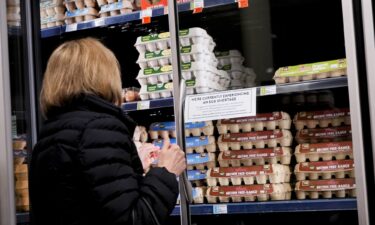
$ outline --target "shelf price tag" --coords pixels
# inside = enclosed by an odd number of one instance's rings
[[[98,18],[100,19],[95,19],[94,22],[94,26],[96,27],[105,26],[105,18]]]
[[[245,8],[249,6],[249,4],[248,0],[236,0],[238,3],[238,7],[241,8]]]
[[[142,110],[149,109],[150,107],[150,101],[140,101],[138,102],[137,103],[137,110]]]
[[[152,8],[149,8],[145,9],[140,12],[140,16],[142,20],[142,24],[147,24],[151,23],[152,12]]]
[[[186,97],[185,106],[185,111],[184,113],[186,122],[196,122],[213,120],[233,118],[242,117],[255,116],[256,112],[256,94],[257,88],[249,88],[247,89],[235,90],[218,92],[203,94],[194,95],[190,95]]]
[[[66,25],[66,29],[65,32],[70,32],[78,30],[77,29],[78,24],[77,23],[73,23],[73,24]]]
[[[203,11],[204,5],[204,0],[195,0],[191,2],[191,9],[193,10],[193,14],[197,13],[201,13]]]
[[[271,95],[275,95],[277,93],[276,86],[277,85],[271,85],[269,86],[264,86],[260,87],[260,96]]]
[[[219,205],[213,205],[213,214],[226,214],[228,213],[227,206],[228,205],[224,205],[223,204]]]

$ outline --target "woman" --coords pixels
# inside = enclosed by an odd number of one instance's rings
[[[113,53],[96,40],[89,38],[64,43],[53,52],[49,60],[45,74],[41,94],[41,108],[47,120],[40,133],[39,140],[32,153],[30,176],[30,194],[34,225],[84,225],[153,224],[151,214],[153,210],[160,223],[164,222],[175,206],[178,193],[178,185],[176,178],[186,167],[184,154],[179,147],[166,141],[160,152],[157,166],[149,169],[150,160],[143,156],[144,166],[141,162],[132,139],[135,124],[123,114],[119,106],[121,102],[121,81],[119,65]],[[148,171],[144,176],[144,169]]]

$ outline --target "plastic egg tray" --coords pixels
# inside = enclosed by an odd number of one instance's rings
[[[175,126],[175,122],[157,122],[150,125],[149,133],[151,138],[152,139],[157,139],[160,137],[163,139],[169,137],[177,138],[176,137]],[[201,136],[202,134],[206,136],[210,136],[213,135],[214,131],[214,127],[211,120],[206,122],[185,123],[185,133],[186,137],[193,136]]]
[[[312,180],[298,181],[295,186],[296,194],[297,199],[306,199],[307,197],[311,199],[326,198],[332,198],[334,197],[339,198],[352,197],[356,197],[356,190],[355,179],[351,178],[346,179],[342,179],[320,180]]]
[[[300,181],[308,179],[311,180],[323,179],[344,178],[348,177],[353,178],[355,177],[354,166],[354,160],[336,160],[334,161],[310,162],[306,162],[300,163],[295,166],[295,170],[296,180]]]
[[[351,126],[342,126],[340,127],[323,128],[303,129],[298,131],[296,135],[296,139],[299,144],[308,143],[334,142],[351,140]]]
[[[220,167],[227,167],[231,166],[234,167],[247,166],[260,165],[271,164],[275,164],[279,163],[285,165],[289,165],[291,158],[291,148],[285,147],[276,147],[278,148],[255,149],[246,150],[230,151],[226,151],[219,153],[218,160]]]
[[[255,116],[220,120],[217,123],[217,127],[219,134],[236,133],[256,131],[262,131],[266,128],[267,130],[284,129],[290,129],[291,125],[291,120],[289,114],[284,112],[275,112],[271,113],[262,113]]]
[[[184,140],[186,140],[186,153],[193,153],[216,152],[216,148],[215,137],[211,136],[203,136],[199,137],[188,137]],[[153,144],[162,148],[164,142],[163,139],[158,139],[153,142]],[[174,144],[176,143],[176,139],[171,137],[170,141],[173,145]]]
[[[73,12],[69,11],[66,12],[65,17],[65,22],[68,26],[70,24],[77,23],[85,21],[93,20],[97,18],[98,12],[95,8],[84,8],[82,9],[78,9]]]
[[[192,189],[193,203],[196,204],[203,204],[204,202],[205,197],[206,187],[195,187]],[[175,204],[180,204],[180,196],[178,196],[177,203]]]
[[[75,12],[77,10],[83,10],[86,8],[95,8],[97,5],[95,0],[65,0],[64,2],[65,8],[66,6],[67,11],[71,12]]]
[[[101,6],[101,11],[100,9],[99,14],[101,18],[105,17],[114,16],[131,13],[135,8],[132,2],[127,0],[123,0],[121,1],[112,3],[104,5]]]
[[[153,52],[157,50],[165,50],[171,48],[170,41],[170,33],[165,31],[164,33],[154,34],[138,37],[135,46],[140,54],[145,54],[146,51]],[[200,28],[190,28],[185,30],[180,30],[179,34],[180,36],[180,46],[200,45],[206,46],[212,52],[216,45],[211,37],[207,33],[204,29]]]
[[[294,121],[295,126],[297,130],[300,130],[306,127],[309,128],[315,128],[319,126],[319,127],[324,128],[330,126],[337,127],[343,125],[349,125],[351,124],[350,117],[350,110],[348,109],[336,109],[334,110],[316,111],[304,112],[300,112],[295,116]]]
[[[207,172],[207,182],[208,186],[218,186],[241,185],[243,184],[248,185],[256,184],[277,183],[288,183],[290,180],[290,176],[291,174],[289,166],[280,165],[276,164],[270,165],[251,166],[245,167],[224,167],[209,169]]]
[[[206,193],[206,196],[208,203],[222,203],[252,201],[284,200],[289,200],[291,197],[291,188],[290,184],[256,184],[258,185],[235,186],[223,186],[209,187]]]
[[[237,50],[228,50],[230,51],[216,52],[215,53],[215,54],[219,62],[218,66],[221,68],[222,67],[229,65],[236,65],[240,66],[243,64],[244,60],[244,58],[241,53]]]
[[[349,159],[347,158],[353,159],[353,146],[351,141],[344,142],[335,142],[327,143],[305,144],[301,144],[296,147],[295,152],[296,159],[298,163],[309,161],[314,162],[321,160],[325,161],[334,159],[338,160]]]
[[[64,21],[65,15],[63,14],[57,14],[54,16],[49,17],[42,19],[41,20],[41,29],[49,28],[51,27],[60,26],[65,24]]]

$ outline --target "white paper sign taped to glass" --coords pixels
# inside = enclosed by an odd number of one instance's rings
[[[206,94],[190,95],[186,97],[185,108],[185,122],[193,122],[213,120],[241,117],[254,116],[256,115],[256,88],[249,88],[247,89],[235,90],[212,93]]]

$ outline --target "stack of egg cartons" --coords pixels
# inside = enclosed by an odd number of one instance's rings
[[[133,11],[138,8],[134,0],[118,0],[120,1],[114,0],[97,0],[98,5],[100,8],[99,14],[101,18],[106,17],[127,14]]]
[[[52,27],[59,26],[64,24],[65,14],[65,8],[63,4],[63,0],[42,0],[40,3],[40,9],[41,27],[42,29]]]
[[[218,159],[220,167],[209,170],[207,174],[208,189],[206,195],[206,197],[209,203],[224,202],[228,202],[280,200],[290,199],[291,195],[290,178],[290,167],[292,136],[290,131],[291,121],[290,116],[284,112],[275,112],[271,113],[257,114],[256,116],[230,119],[219,120],[217,126],[220,136],[218,140],[218,144],[220,152]]]
[[[98,13],[97,4],[95,0],[65,0],[64,3],[67,10],[65,16],[65,23],[69,25],[70,24],[96,19],[98,17]]]
[[[29,211],[29,200],[28,179],[28,168],[27,164],[25,164],[26,155],[24,154],[18,154],[18,152],[21,152],[26,151],[26,141],[22,139],[16,139],[18,140],[13,140],[13,147],[15,154],[14,162],[15,184],[16,206],[17,211]]]
[[[204,93],[225,90],[229,87],[230,79],[228,75],[225,71],[216,69],[218,63],[213,51],[215,44],[211,36],[209,36],[205,30],[200,28],[191,28],[189,29],[180,31],[181,60],[182,76],[186,80],[187,94]],[[141,68],[137,77],[137,79],[141,85],[140,98],[143,100],[171,97],[173,93],[173,79],[170,43],[170,33],[166,32],[147,36],[138,37],[135,46],[140,54],[139,58],[137,62]]]
[[[7,24],[10,26],[14,26],[18,27],[21,26],[21,22],[20,7],[20,1],[18,0],[7,0]]]
[[[256,75],[253,69],[243,66],[244,58],[241,53],[237,50],[228,50],[230,51],[214,52],[218,60],[218,68],[222,70],[227,71],[230,76],[231,80],[230,85],[230,89],[237,89],[256,86],[255,79],[256,79]]]
[[[216,158],[215,154],[216,150],[216,144],[214,135],[214,127],[211,121],[206,122],[185,123],[186,146],[188,177],[194,186],[193,195],[194,203],[203,203],[206,181],[206,173],[207,169],[213,169],[216,165]],[[170,138],[171,143],[175,145],[176,141],[175,122],[158,122],[150,125],[149,133],[154,145],[162,147],[164,138]]]
[[[348,196],[353,197],[356,195],[355,188],[353,150],[351,139],[350,112],[349,109],[334,109],[321,111],[300,112],[295,116],[294,121],[295,126],[298,131],[296,139],[299,144],[296,148],[295,155],[298,163],[295,168],[295,174],[298,181],[295,188],[297,199],[304,199],[308,197],[311,199],[336,197],[341,198]]]

